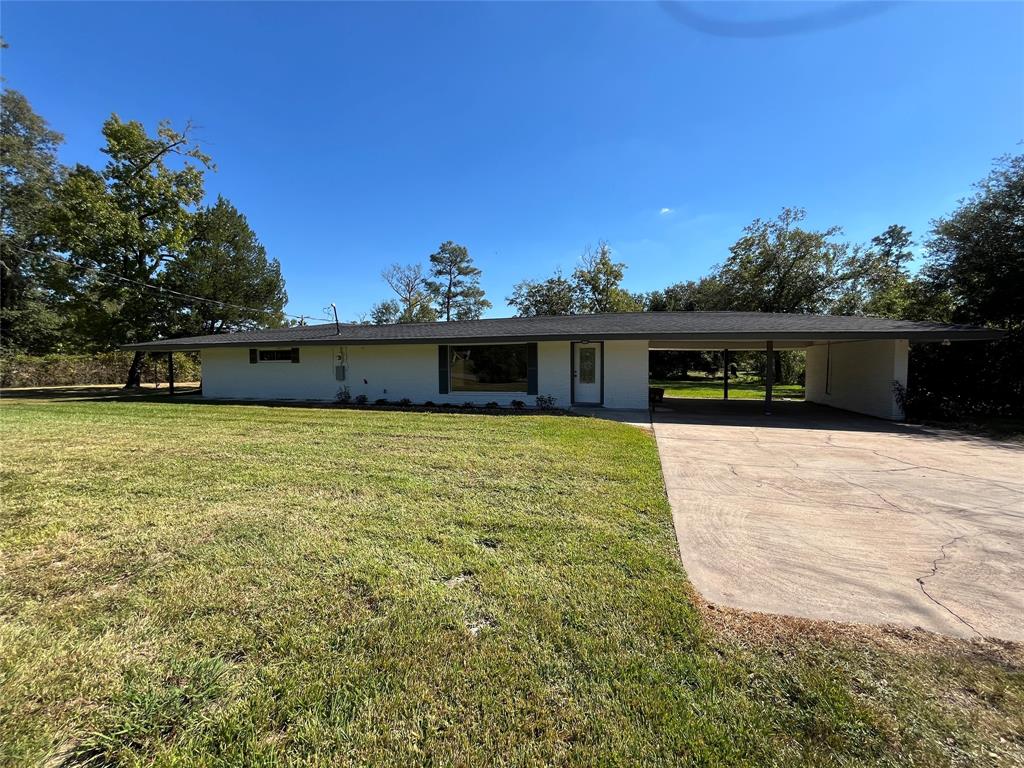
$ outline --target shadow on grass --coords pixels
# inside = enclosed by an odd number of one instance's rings
[[[175,394],[171,396],[168,387],[159,388],[145,387],[138,389],[125,389],[118,385],[99,385],[97,386],[78,386],[23,388],[10,388],[0,390],[0,399],[11,399],[48,400],[63,402],[70,401],[84,401],[183,400],[190,397],[198,399],[202,390],[196,385],[175,386]]]
[[[0,400],[23,400],[65,402],[144,402],[173,405],[178,404],[198,405],[278,407],[387,412],[436,413],[499,416],[586,416],[592,414],[576,413],[564,409],[508,408],[487,408],[478,406],[448,405],[403,405],[398,403],[380,404],[370,403],[362,404],[315,400],[259,399],[219,399],[202,396],[201,388],[197,386],[176,387],[172,396],[167,388],[154,389],[147,387],[137,390],[128,390],[115,385],[0,389]]]
[[[845,411],[819,404],[793,400],[774,400],[771,415],[764,414],[764,400],[737,399],[728,401],[693,398],[666,397],[652,412],[652,422],[794,429],[817,429],[838,431],[904,434],[920,437],[980,441],[1024,449],[1024,424],[1009,419],[1006,424],[949,424],[934,422],[919,424],[898,423]],[[344,410],[460,414],[499,416],[527,416],[546,415],[588,417],[601,417],[599,409],[549,410],[449,406],[346,404],[328,401],[294,400],[220,400],[202,396],[200,387],[193,385],[176,386],[173,396],[166,387],[126,390],[117,385],[0,389],[0,400],[22,400],[64,402],[129,402],[138,401],[171,405],[175,404],[304,408]]]

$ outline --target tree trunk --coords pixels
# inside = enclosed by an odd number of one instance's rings
[[[123,389],[136,389],[141,387],[142,365],[144,357],[144,353],[140,351],[135,351],[133,359],[128,374],[126,383]]]

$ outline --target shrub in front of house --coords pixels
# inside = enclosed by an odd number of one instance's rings
[[[354,399],[354,403],[359,405],[363,405],[367,404],[368,400],[367,395],[363,394],[358,394]]]
[[[536,408],[544,410],[550,410],[555,408],[557,398],[549,395],[536,395]]]
[[[352,396],[347,386],[344,386],[338,390],[336,397],[336,401],[342,404],[349,404],[352,400]]]
[[[494,401],[489,401],[485,406],[485,408],[490,409],[498,409],[501,407],[498,402]]]
[[[517,410],[525,409],[526,405],[524,401],[518,399],[510,401],[510,407]]]
[[[374,401],[374,404],[380,406],[385,405],[389,405],[390,403],[388,399],[386,398],[379,398]]]
[[[399,400],[398,403],[400,406],[407,407],[412,405],[412,400],[406,397]]]
[[[435,407],[436,404],[432,401],[428,400],[423,403],[423,406],[426,407],[431,408]]]

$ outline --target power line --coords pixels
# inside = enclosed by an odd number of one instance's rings
[[[110,278],[141,287],[157,291],[162,295],[169,294],[195,301],[213,304],[223,307],[268,314],[276,314],[274,310],[244,306],[222,301],[189,294],[153,284],[135,280],[108,272],[97,266],[91,266],[75,263],[50,253],[29,251],[11,243],[5,243],[4,247],[12,247],[30,256],[41,256],[75,268],[86,270],[105,277]],[[330,318],[312,317],[281,312],[283,316],[300,320],[319,320],[325,322],[331,322]],[[12,271],[10,266],[4,265]]]

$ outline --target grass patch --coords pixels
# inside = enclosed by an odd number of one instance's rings
[[[649,385],[665,388],[665,397],[707,399],[723,399],[723,379],[709,379],[707,380],[652,380]],[[731,379],[729,386],[730,399],[764,399],[764,384],[755,380],[745,379]],[[796,399],[804,399],[805,393],[804,386],[797,384],[774,384],[773,389],[773,396],[777,398]]]
[[[5,401],[1,407],[3,502],[0,533],[0,764],[191,765],[896,765],[1007,764],[1024,756],[1020,649],[951,640],[935,648],[923,633],[906,639],[838,638],[802,631],[766,640],[740,617],[724,623],[693,597],[679,562],[653,440],[645,431],[593,419],[543,416],[508,417],[173,403]]]

